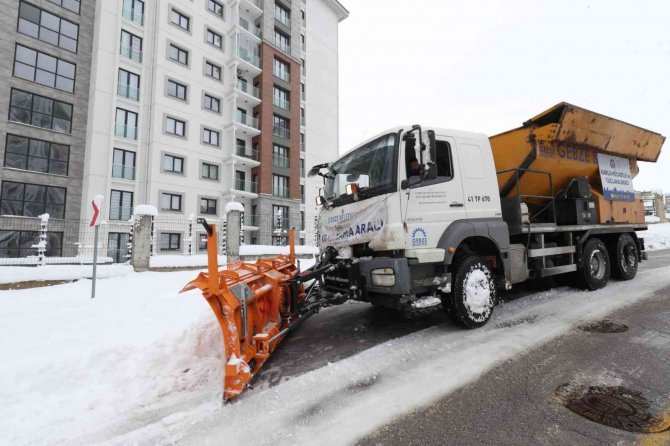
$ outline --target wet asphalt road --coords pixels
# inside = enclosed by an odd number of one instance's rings
[[[281,344],[253,382],[255,389],[260,389],[275,385],[290,378],[324,366],[331,362],[336,362],[391,339],[407,335],[434,325],[445,323],[451,324],[440,308],[430,314],[406,319],[396,311],[372,306],[366,303],[350,302],[343,305],[328,308],[307,320]],[[552,279],[547,281],[516,285],[513,291],[505,293],[501,296],[505,301],[514,300],[556,286]],[[639,271],[654,269],[670,265],[670,250],[649,251],[649,259],[641,263]]]

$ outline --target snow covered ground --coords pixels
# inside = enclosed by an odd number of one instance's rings
[[[47,265],[45,266],[32,266],[28,267],[18,266],[0,266],[0,284],[14,283],[28,281],[61,280],[75,280],[92,276],[92,265]],[[126,275],[133,271],[132,266],[124,264],[112,264],[108,265],[98,265],[97,270],[97,278],[106,278]]]
[[[197,275],[196,271],[134,274],[99,281],[97,299],[89,299],[90,284],[88,280],[46,288],[0,292],[0,339],[0,357],[6,358],[0,368],[0,444],[24,445],[69,444],[157,445],[162,444],[315,444],[347,444],[395,416],[425,404],[475,379],[492,366],[564,333],[579,322],[602,317],[616,309],[652,295],[654,291],[670,285],[670,268],[641,272],[633,282],[612,282],[605,290],[589,293],[564,288],[529,296],[497,307],[493,320],[481,330],[465,331],[444,323],[376,346],[363,352],[269,388],[259,388],[224,408],[220,404],[222,384],[221,336],[208,305],[196,290],[179,296],[178,289]],[[328,317],[328,308],[317,317]]]
[[[654,250],[670,248],[670,223],[665,223],[649,224],[647,231],[638,232],[639,236],[644,238],[645,246],[645,250]]]

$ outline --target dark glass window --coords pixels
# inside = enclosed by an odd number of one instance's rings
[[[122,29],[121,31],[121,39],[120,54],[125,57],[136,62],[142,62],[142,38]]]
[[[182,195],[178,194],[168,193],[161,193],[161,197],[160,204],[162,210],[175,211],[182,211]]]
[[[20,90],[12,89],[10,105],[9,120],[25,124],[48,129],[63,133],[71,133],[73,105]]]
[[[30,4],[21,1],[19,9],[18,31],[22,33],[72,52],[77,52],[78,31],[79,27],[75,24]]]
[[[191,30],[190,29],[190,18],[173,8],[170,8],[170,22],[175,25],[187,31]]]
[[[206,65],[205,74],[208,76],[213,78],[217,80],[221,80],[221,67],[208,61],[206,61]]]
[[[218,146],[219,144],[219,137],[220,135],[218,131],[212,130],[204,127],[203,132],[202,142],[206,144]]]
[[[204,108],[214,112],[219,113],[220,111],[220,99],[206,94],[204,96]]]
[[[32,247],[39,242],[40,233],[36,231],[26,231],[0,230],[0,258],[18,258],[37,255],[37,248]],[[63,232],[47,232],[47,244],[45,254],[48,257],[58,257],[62,255],[62,248]]]
[[[133,151],[116,148],[114,148],[113,155],[112,177],[130,180],[135,180],[135,161],[136,155]]]
[[[136,74],[119,68],[118,75],[117,94],[122,97],[136,101],[139,101],[140,87],[140,76]]]
[[[188,65],[188,52],[178,47],[173,44],[170,44],[168,50],[168,56],[171,60],[175,61],[184,65]]]
[[[205,179],[214,180],[219,180],[219,166],[217,165],[206,163],[202,163],[201,170],[201,178]]]
[[[185,101],[187,97],[187,86],[172,80],[167,80],[167,94],[172,97]]]
[[[68,167],[70,146],[41,140],[8,134],[6,139],[5,154],[5,166],[25,170],[66,176],[68,173]]]
[[[133,193],[128,191],[116,190],[111,190],[109,220],[121,220],[125,221],[129,219],[132,213],[133,207]]]
[[[143,26],[144,14],[144,1],[140,0],[124,0],[123,5],[122,17],[140,26]]]
[[[215,215],[217,214],[217,200],[208,198],[200,198],[200,214]]]
[[[71,11],[77,14],[79,14],[80,10],[80,0],[47,0],[53,3],[62,6],[62,7]]]
[[[223,5],[219,1],[213,0],[208,0],[207,3],[207,9],[217,15],[221,17],[225,16],[224,15],[224,9]]]
[[[223,48],[223,40],[221,35],[209,29],[207,29],[206,34],[207,42],[219,48]]]
[[[61,187],[49,186],[3,181],[0,197],[0,215],[16,215],[20,216],[35,217],[47,213],[53,218],[64,218],[66,194],[66,189]]]
[[[181,233],[160,233],[160,249],[167,251],[176,251],[180,249],[181,245]]]
[[[186,128],[186,122],[170,117],[166,117],[166,133],[184,137],[185,136]]]
[[[163,161],[163,167],[164,171],[168,172],[177,173],[183,173],[184,158],[166,154],[165,153]]]
[[[120,108],[116,108],[115,136],[121,137],[133,140],[137,140],[138,114],[134,112]]]
[[[74,91],[76,66],[71,63],[47,54],[21,45],[17,45],[15,55],[13,76],[35,82],[64,91],[72,93]]]

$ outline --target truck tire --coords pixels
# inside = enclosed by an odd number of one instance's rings
[[[462,260],[458,266],[454,278],[453,292],[442,296],[444,310],[451,320],[457,324],[469,329],[481,327],[490,319],[496,300],[496,290],[493,272],[482,256],[469,256]]]
[[[605,287],[610,277],[610,260],[607,248],[601,240],[597,238],[590,238],[585,245],[582,254],[579,271],[580,280],[582,287],[591,291]]]
[[[612,252],[612,262],[613,268],[612,273],[614,277],[623,280],[632,280],[636,275],[638,267],[638,257],[636,243],[632,236],[624,233],[620,235]]]

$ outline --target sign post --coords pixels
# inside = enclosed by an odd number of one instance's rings
[[[92,216],[89,225],[90,227],[94,227],[94,236],[93,259],[92,281],[91,298],[95,298],[95,294],[97,273],[97,261],[99,238],[99,217],[101,205],[103,199],[103,195],[96,195],[91,202],[92,208]]]

